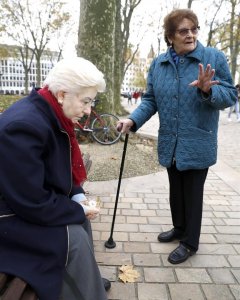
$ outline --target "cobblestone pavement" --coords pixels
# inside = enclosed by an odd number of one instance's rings
[[[180,265],[171,265],[167,260],[168,255],[178,244],[174,242],[165,244],[157,242],[157,237],[160,232],[171,228],[171,218],[168,200],[168,183],[166,171],[139,177],[123,179],[121,186],[113,237],[117,247],[110,249],[105,248],[104,243],[109,238],[118,182],[117,180],[102,182],[87,182],[85,188],[93,195],[100,195],[102,202],[101,216],[92,223],[96,258],[103,277],[109,278],[112,282],[112,287],[108,294],[108,299],[139,300],[183,300],[192,299],[223,300],[240,299],[240,124],[233,118],[232,122],[227,122],[227,110],[220,113],[219,140],[219,154],[217,164],[210,168],[205,186],[204,207],[199,252]],[[141,274],[136,283],[124,283],[118,280],[118,267],[125,264],[133,266]],[[154,115],[141,130],[141,134],[146,134],[156,136],[158,119]]]

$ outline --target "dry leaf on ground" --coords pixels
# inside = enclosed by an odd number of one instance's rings
[[[136,281],[136,279],[140,277],[140,273],[139,275],[138,271],[134,270],[132,265],[121,265],[123,266],[119,267],[120,272],[121,272],[118,277],[119,277],[120,280],[125,283],[127,282],[131,282],[132,283]]]

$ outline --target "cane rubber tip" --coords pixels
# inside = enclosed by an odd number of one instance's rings
[[[112,240],[109,240],[105,242],[105,247],[111,249],[116,247],[116,243]]]

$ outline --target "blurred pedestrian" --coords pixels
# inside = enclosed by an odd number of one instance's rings
[[[128,105],[130,105],[131,104],[132,106],[132,96],[130,92],[127,92]]]
[[[134,100],[134,102],[136,105],[140,94],[139,93],[136,89],[133,93],[132,97]]]
[[[188,9],[175,9],[164,18],[164,35],[169,50],[155,58],[150,67],[147,83],[147,89],[140,104],[131,114],[128,119],[120,120],[118,126],[122,132],[136,131],[158,111],[160,123],[158,141],[158,149],[159,161],[162,166],[166,167],[169,179],[170,193],[169,199],[172,217],[173,228],[169,231],[160,233],[157,239],[161,242],[170,242],[174,240],[180,240],[178,247],[169,254],[168,261],[173,264],[178,264],[185,261],[198,250],[201,227],[204,185],[209,167],[216,163],[217,155],[217,136],[219,116],[219,110],[229,107],[235,104],[237,97],[237,93],[233,84],[227,61],[224,54],[215,48],[205,47],[198,41],[199,22],[195,13]]]
[[[235,110],[237,121],[238,122],[240,122],[240,113],[239,109],[240,93],[240,85],[238,84],[235,86],[238,92],[238,99],[235,104],[236,105],[234,105],[229,108],[228,117],[228,121],[230,122],[232,121],[231,116],[231,115]]]

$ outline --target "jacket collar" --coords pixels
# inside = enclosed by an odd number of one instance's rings
[[[30,94],[30,96],[29,96],[31,100],[38,109],[41,110],[43,114],[47,115],[48,118],[52,124],[53,127],[58,128],[62,131],[62,127],[53,110],[48,103],[37,91],[39,89],[33,89]]]
[[[190,57],[195,59],[199,61],[203,60],[202,59],[204,47],[198,40],[197,43],[197,47],[191,52],[183,56],[188,57]],[[169,62],[173,63],[173,60],[170,51],[170,49],[168,49],[166,53],[162,55],[160,55],[158,59],[157,59],[159,63],[165,62]]]

